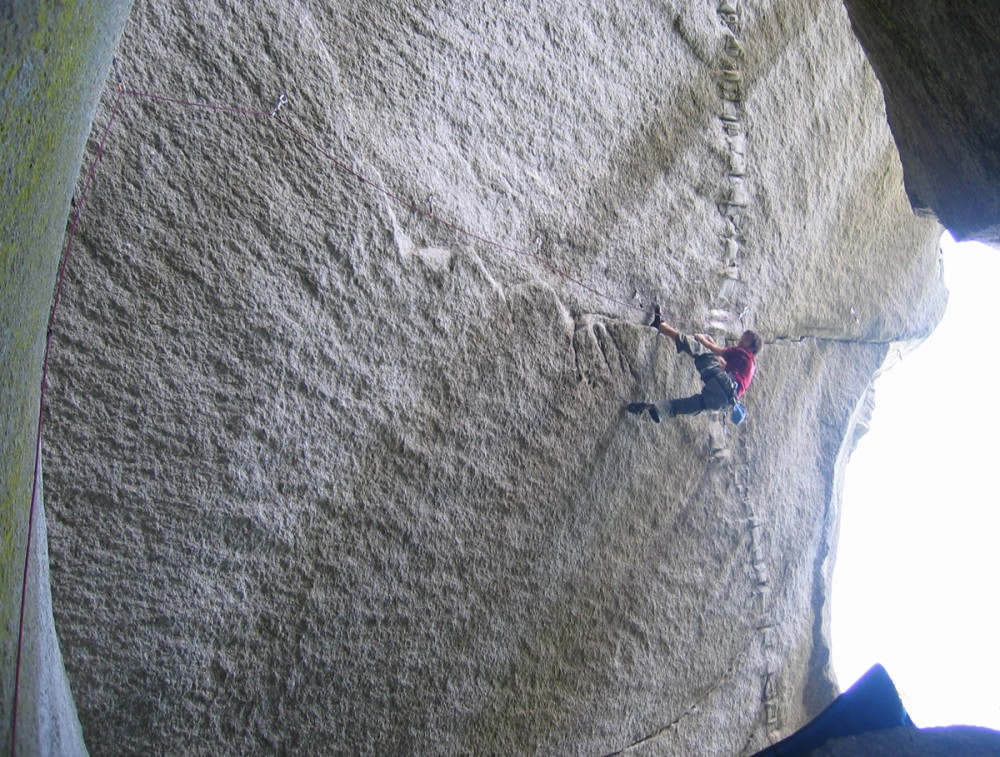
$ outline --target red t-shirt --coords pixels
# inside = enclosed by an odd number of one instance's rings
[[[726,364],[726,371],[731,375],[738,385],[738,396],[742,397],[754,377],[755,371],[755,359],[752,353],[741,347],[728,347],[723,350],[722,357]]]

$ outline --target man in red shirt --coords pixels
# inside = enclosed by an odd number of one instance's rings
[[[633,414],[648,412],[653,421],[659,422],[661,416],[694,415],[706,410],[719,410],[732,405],[745,393],[755,375],[755,357],[762,345],[762,340],[755,332],[747,330],[742,335],[736,347],[725,348],[717,344],[708,335],[698,334],[692,338],[663,322],[657,306],[655,318],[650,325],[666,336],[674,340],[678,353],[685,352],[692,356],[704,384],[704,388],[701,393],[681,399],[665,400],[655,404],[638,402],[629,404],[626,409]]]

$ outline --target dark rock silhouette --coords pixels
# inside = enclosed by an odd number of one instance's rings
[[[978,240],[995,245],[1000,243],[1000,118],[995,105],[1000,94],[1000,62],[994,52],[1000,45],[1000,36],[993,8],[983,3],[919,1],[902,6],[885,0],[845,0],[853,26],[883,87],[888,118],[901,157],[908,196],[916,209],[933,214],[960,240]]]

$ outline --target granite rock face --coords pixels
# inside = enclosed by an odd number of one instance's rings
[[[854,443],[872,378],[900,346],[927,335],[944,307],[935,222],[912,216],[877,84],[839,3],[503,5],[377,2],[341,9],[303,0],[235,5],[220,1],[136,6],[118,54],[129,91],[86,207],[56,335],[45,441],[52,589],[57,627],[86,742],[94,753],[382,752],[750,753],[803,724],[837,694],[828,664],[827,594],[838,519],[839,473]],[[680,327],[732,338],[748,325],[766,338],[745,424],[737,430],[711,414],[654,424],[623,413],[624,403],[696,391],[693,365],[644,325],[654,300]],[[115,93],[109,84],[97,121],[107,118]]]
[[[994,6],[969,0],[938,2],[923,0],[903,5],[885,0],[844,0],[856,32],[883,87],[888,119],[902,160],[906,190],[914,208],[932,213],[960,240],[976,239],[995,245],[1000,244],[1000,116],[995,105],[1000,95],[1000,35]]]

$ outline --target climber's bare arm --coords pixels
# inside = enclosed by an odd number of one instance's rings
[[[677,337],[681,334],[679,331],[668,324],[661,321],[656,326],[657,330],[662,334],[676,341]]]
[[[718,345],[708,334],[696,334],[695,339],[704,346],[714,353],[720,359],[720,363],[725,367],[722,357],[724,347]]]
[[[659,333],[677,342],[682,332],[663,321],[658,303],[654,308],[654,319],[650,325],[657,329]],[[702,334],[695,335],[696,340],[713,352],[719,359],[720,364],[725,368],[725,362],[722,357],[723,348],[714,342],[709,335]]]

